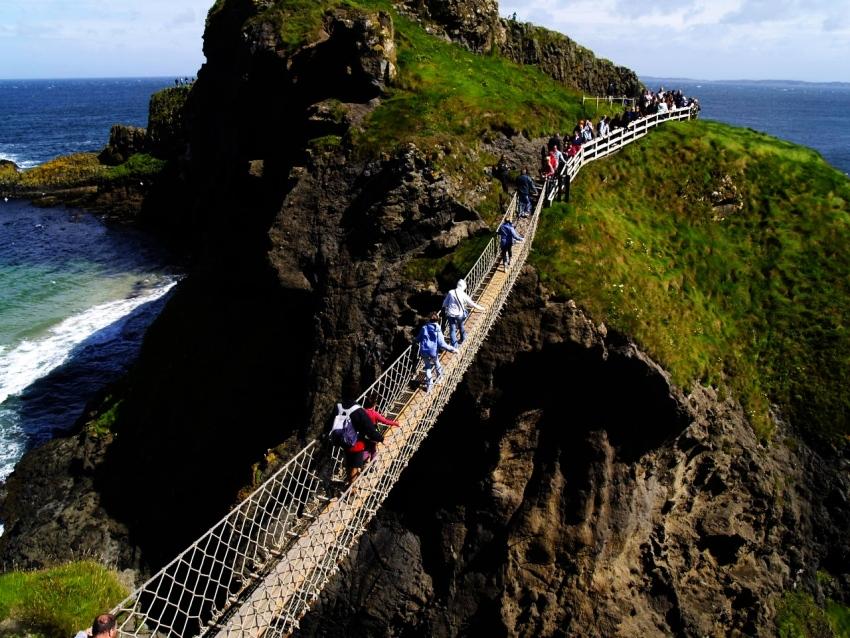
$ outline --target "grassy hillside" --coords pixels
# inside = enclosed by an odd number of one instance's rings
[[[11,572],[0,575],[0,635],[32,635],[50,637],[61,637],[72,636],[79,630],[91,625],[93,617],[110,609],[124,598],[128,592],[118,579],[115,573],[92,561],[81,561],[46,570],[23,572]]]
[[[671,372],[676,383],[686,387],[694,383],[715,384],[740,398],[760,434],[770,433],[769,406],[774,402],[795,424],[816,434],[849,434],[850,333],[845,321],[850,314],[850,181],[813,151],[751,131],[708,122],[669,124],[614,157],[585,167],[574,185],[572,204],[552,207],[544,215],[533,259],[546,283],[564,297],[572,297],[599,319],[631,334]],[[724,197],[731,205],[715,208],[711,203]]]

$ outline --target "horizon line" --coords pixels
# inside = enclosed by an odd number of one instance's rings
[[[197,78],[197,71],[190,74],[140,75],[130,75],[122,76],[118,75],[98,76],[85,76],[37,77],[0,77],[0,81],[53,81],[76,80],[120,80],[143,79],[172,79],[193,78]]]

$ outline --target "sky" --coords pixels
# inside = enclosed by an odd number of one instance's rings
[[[163,76],[174,77],[194,76],[204,60],[202,52],[202,37],[206,15],[214,0],[0,0],[0,79]]]
[[[517,20],[534,23],[563,33],[600,56],[632,69],[640,76],[673,77],[713,80],[734,79],[773,79],[850,82],[850,0],[501,0],[500,13],[507,17],[516,12]]]
[[[601,56],[635,70],[640,76],[681,77],[700,79],[779,79],[850,82],[850,0],[501,0],[499,13],[560,31]],[[37,78],[156,76],[192,76],[202,64],[202,35],[206,13],[213,0],[0,0],[0,79]]]

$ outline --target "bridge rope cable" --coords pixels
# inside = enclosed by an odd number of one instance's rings
[[[120,636],[265,636],[271,638],[290,634],[364,531],[435,422],[496,321],[529,254],[542,209],[556,198],[563,179],[573,180],[583,165],[612,153],[643,136],[663,121],[691,119],[691,108],[685,107],[643,118],[582,145],[578,153],[568,160],[557,178],[545,181],[531,217],[518,219],[516,227],[525,240],[515,245],[511,268],[503,270],[499,264],[500,251],[497,237],[493,237],[465,278],[469,293],[486,310],[472,313],[466,323],[467,338],[456,354],[442,353],[443,376],[427,394],[420,379],[422,365],[417,346],[410,345],[357,400],[359,404],[372,392],[379,397],[378,410],[400,422],[401,428],[389,428],[377,455],[361,472],[355,481],[336,497],[332,478],[342,475],[345,454],[335,447],[328,470],[327,448],[314,439],[197,540],[114,608]],[[515,194],[501,221],[516,217],[517,198]]]

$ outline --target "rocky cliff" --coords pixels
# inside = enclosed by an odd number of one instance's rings
[[[823,572],[846,573],[850,546],[846,538],[849,459],[826,461],[792,437],[768,447],[757,441],[739,405],[704,388],[687,395],[671,385],[665,373],[625,337],[595,324],[571,302],[549,300],[532,269],[526,269],[508,308],[434,431],[334,584],[304,621],[299,635],[397,635],[409,632],[432,635],[589,636],[771,636],[779,592],[792,587],[820,591]]]
[[[565,85],[573,87],[591,96],[604,96],[609,95],[633,97],[639,95],[642,85],[632,70],[597,57],[589,50],[563,35],[531,24],[508,20],[502,20],[505,38],[498,48],[503,55],[521,64],[538,66],[548,75]]]
[[[361,126],[382,103],[399,66],[393,17],[386,10],[329,4],[300,46],[291,46],[289,29],[297,22],[276,3],[230,0],[215,3],[203,42],[207,59],[179,114],[165,105],[160,146],[178,154],[185,202],[168,222],[186,236],[193,256],[191,271],[151,329],[135,370],[80,421],[80,433],[30,452],[9,481],[0,551],[3,561],[33,566],[87,554],[144,572],[158,567],[210,525],[257,476],[264,459],[285,457],[324,428],[328,410],[342,391],[367,384],[405,346],[424,315],[438,306],[447,281],[417,282],[407,271],[413,257],[441,255],[489,230],[478,211],[492,180],[467,170],[452,145],[426,148],[407,145],[371,154],[356,145]],[[766,634],[777,595],[799,581],[817,590],[816,571],[823,568],[845,580],[827,594],[841,600],[848,589],[847,484],[837,471],[810,472],[820,461],[804,444],[763,446],[753,435],[738,405],[703,388],[687,396],[625,336],[609,332],[563,300],[551,300],[529,268],[505,316],[380,519],[360,544],[359,554],[305,624],[304,634],[397,634],[409,632],[454,635],[481,628],[500,635]],[[539,65],[559,81],[592,93],[614,83],[622,93],[635,90],[635,77],[569,42],[498,18],[495,2],[405,2],[405,11],[477,51],[501,47],[507,57]],[[460,149],[463,159],[507,156],[515,166],[532,162],[539,141],[488,129],[474,147]],[[830,467],[846,468],[846,461],[833,456]]]

